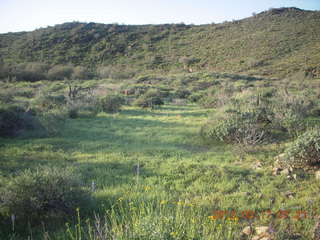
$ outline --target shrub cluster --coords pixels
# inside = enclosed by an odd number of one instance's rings
[[[93,77],[93,74],[85,68],[81,66],[77,66],[75,67],[71,65],[49,65],[44,63],[34,62],[29,62],[13,65],[4,65],[0,66],[0,79],[12,80],[17,81],[24,81],[33,82],[43,80],[54,80],[75,79],[88,79]]]
[[[18,135],[18,133],[22,131],[22,130],[29,129],[35,127],[36,120],[32,111],[26,111],[24,108],[12,105],[13,106],[9,106],[0,108],[0,136],[3,137],[10,137]]]
[[[274,121],[274,126],[289,133],[290,136],[298,136],[302,131],[306,129],[306,127],[304,123],[304,119],[310,114],[311,114],[310,110],[312,109],[313,103],[312,101],[308,100],[308,98],[301,96],[295,96],[287,94],[282,93],[277,95],[274,99],[271,108],[274,118],[273,123]]]
[[[20,175],[11,177],[0,189],[0,214],[4,216],[15,216],[18,222],[28,221],[32,224],[36,224],[46,219],[58,218],[73,214],[75,209],[79,207],[86,208],[90,200],[90,193],[84,188],[79,176],[76,174],[69,168],[64,169],[56,168],[43,167],[36,170],[27,170],[21,173]]]
[[[114,113],[119,111],[121,107],[125,102],[124,98],[122,96],[118,95],[108,95],[101,99],[101,107],[104,112],[109,113]]]
[[[140,96],[134,103],[134,105],[144,108],[149,108],[153,109],[160,106],[164,104],[164,103],[161,97],[161,93],[159,90],[155,89],[149,89],[146,93]]]
[[[229,111],[224,118],[220,119],[214,121],[209,123],[202,127],[202,135],[210,138],[216,140],[228,143],[233,143],[247,145],[255,145],[260,144],[266,141],[270,135],[270,132],[268,126],[268,118],[263,116],[262,112],[256,111],[239,112],[235,111]]]
[[[320,128],[315,128],[309,130],[302,134],[303,135],[298,136],[296,140],[289,144],[285,151],[285,156],[284,160],[286,164],[295,167],[303,167],[301,166],[320,164]]]

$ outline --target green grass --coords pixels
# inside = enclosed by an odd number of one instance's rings
[[[26,168],[35,168],[40,165],[64,166],[72,166],[80,172],[89,187],[94,180],[97,188],[93,195],[97,198],[95,212],[100,216],[99,220],[89,216],[90,220],[78,219],[79,225],[75,225],[71,219],[69,227],[61,227],[57,230],[47,233],[54,239],[100,239],[94,236],[96,222],[110,229],[104,234],[118,239],[238,239],[243,227],[249,225],[249,220],[241,217],[237,220],[224,218],[213,221],[208,218],[218,210],[235,210],[239,217],[244,210],[260,212],[269,209],[275,213],[281,209],[290,210],[293,217],[298,208],[310,213],[320,205],[319,190],[319,183],[307,173],[298,174],[298,180],[288,180],[283,176],[272,176],[270,164],[278,151],[276,144],[262,147],[259,152],[247,155],[241,163],[232,147],[218,143],[207,144],[200,139],[199,131],[208,114],[215,115],[213,111],[200,108],[194,105],[180,106],[166,105],[158,110],[144,110],[128,106],[118,114],[100,114],[96,117],[89,118],[69,119],[58,136],[47,138],[30,138],[0,139],[0,175],[3,179]],[[293,232],[298,232],[306,239],[310,239],[314,220],[310,218],[297,220],[265,217],[261,218],[256,217],[250,222],[255,226],[272,224],[277,232],[279,239],[287,239],[282,234],[291,227]],[[256,170],[250,166],[258,160],[262,162],[264,169]],[[294,198],[287,198],[284,194],[287,190],[295,193]],[[137,172],[138,163],[140,167],[139,175]]]

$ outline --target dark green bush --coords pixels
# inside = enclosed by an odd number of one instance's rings
[[[0,108],[0,136],[5,137],[10,137],[18,135],[20,131],[28,128],[32,128],[35,120],[32,114],[28,112],[26,112],[23,108],[16,106],[10,106],[8,107]]]
[[[202,93],[196,92],[197,93],[192,93],[188,98],[189,101],[195,103],[199,101],[203,96],[203,95]]]
[[[26,170],[19,175],[11,178],[4,184],[0,190],[0,213],[5,216],[15,215],[18,223],[25,223],[26,220],[32,224],[37,224],[44,220],[50,219],[54,219],[74,214],[74,210],[79,207],[85,209],[90,200],[90,196],[87,190],[85,190],[79,176],[73,172],[70,168],[65,169],[44,167],[35,170]]]
[[[77,108],[71,108],[69,109],[68,110],[68,114],[69,118],[70,118],[74,119],[79,117],[79,112]]]
[[[155,107],[163,105],[164,103],[161,97],[161,92],[156,89],[150,89],[144,94],[139,97],[134,103],[134,105],[144,108],[155,108]]]
[[[47,64],[34,62],[31,62],[27,63],[23,63],[15,65],[8,66],[4,69],[6,69],[6,73],[5,77],[8,77],[9,79],[13,79],[17,81],[26,81],[33,82],[45,79],[47,78],[47,71],[49,67]]]
[[[307,131],[301,135],[286,148],[284,161],[289,165],[295,167],[301,167],[309,165],[320,164],[320,129],[319,128],[313,129]]]
[[[121,106],[125,103],[125,99],[122,96],[118,95],[108,95],[101,99],[101,107],[103,111],[107,113],[111,113],[118,112],[121,108]]]

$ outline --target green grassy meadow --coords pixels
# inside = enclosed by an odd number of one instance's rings
[[[320,63],[319,39],[320,12],[291,8],[272,8],[244,19],[201,25],[170,24],[150,25],[126,25],[71,22],[26,32],[0,34],[0,240],[245,240],[320,240]]]
[[[246,155],[241,160],[232,146],[219,143],[205,143],[199,136],[200,128],[209,115],[214,116],[216,110],[208,110],[192,104],[181,106],[169,104],[155,110],[141,109],[127,105],[121,112],[113,114],[100,113],[95,117],[85,117],[67,120],[64,126],[56,136],[48,138],[20,138],[0,140],[0,155],[1,161],[0,174],[3,178],[26,168],[34,169],[42,165],[57,166],[62,168],[71,166],[83,176],[85,185],[93,190],[94,203],[90,208],[89,214],[82,214],[82,209],[78,209],[70,219],[66,220],[67,225],[59,224],[52,230],[52,226],[44,224],[42,228],[29,229],[25,236],[35,239],[240,239],[240,233],[245,226],[271,225],[279,239],[292,239],[287,237],[298,231],[303,239],[311,239],[311,231],[315,220],[312,216],[319,213],[319,183],[310,174],[303,172],[299,173],[296,180],[287,180],[286,176],[272,176],[270,164],[275,156],[280,153],[285,143],[262,145],[258,151]],[[19,234],[7,230],[3,233],[11,239],[20,239]],[[310,215],[306,218],[300,217],[298,210],[306,211]],[[257,170],[251,166],[259,160],[263,166]],[[280,210],[290,211],[288,219],[282,217]],[[293,192],[293,197],[285,196],[288,191]],[[9,230],[10,219],[6,219],[7,226]],[[226,211],[217,217],[218,211]]]

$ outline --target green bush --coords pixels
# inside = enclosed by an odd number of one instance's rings
[[[179,89],[174,93],[174,97],[179,98],[185,99],[189,97],[191,94],[192,93],[188,90],[184,89]]]
[[[4,184],[0,190],[0,213],[4,216],[10,216],[14,215],[17,219],[17,223],[24,223],[27,221],[32,224],[37,224],[46,219],[54,219],[74,214],[74,210],[79,207],[82,209],[86,207],[90,200],[90,196],[87,190],[84,189],[81,181],[78,175],[73,172],[70,168],[65,169],[55,168],[43,167],[36,170],[26,170],[19,175],[11,178]]]
[[[49,67],[47,64],[34,62],[30,62],[28,63],[23,63],[15,65],[12,65],[5,68],[5,73],[4,77],[8,77],[9,79],[13,79],[17,81],[26,81],[33,82],[45,79],[47,78],[47,71]]]
[[[192,93],[188,98],[189,101],[195,103],[199,101],[203,96],[203,93],[195,92],[197,93]]]
[[[260,144],[266,141],[270,133],[267,120],[263,119],[261,111],[256,110],[254,111],[241,112],[233,111],[228,111],[224,117],[220,119],[217,119],[208,123],[202,127],[201,132],[203,137],[220,141],[228,143],[233,143],[247,145],[255,145]]]
[[[273,122],[274,126],[286,131],[292,136],[296,136],[300,134],[306,127],[304,123],[304,119],[311,114],[310,109],[311,111],[313,103],[307,97],[301,96],[297,96],[291,95],[287,93],[287,94],[278,95],[274,100],[272,110],[274,114],[274,118]]]
[[[37,128],[38,129],[39,129],[42,136],[52,136],[58,134],[61,129],[63,126],[67,117],[67,114],[65,108],[54,108],[56,109],[52,109],[45,111],[41,111],[37,113],[37,119],[39,120],[39,124]]]
[[[103,111],[107,113],[111,113],[118,112],[123,104],[125,103],[125,101],[123,97],[119,95],[108,95],[101,99],[101,107]]]
[[[7,91],[1,91],[0,94],[0,103],[9,104],[14,102],[14,93],[11,91],[5,90]]]
[[[307,131],[301,135],[286,148],[284,161],[289,165],[295,167],[301,167],[309,165],[320,164],[320,129],[319,128],[313,129]]]
[[[42,95],[37,98],[33,102],[36,107],[40,108],[41,112],[42,111],[50,110],[56,108],[60,108],[67,103],[67,100],[65,96],[63,95]]]
[[[66,109],[67,113],[70,118],[76,118],[80,116],[94,116],[101,111],[101,100],[91,94],[85,94],[83,93],[81,94],[75,98],[73,98],[69,99],[66,105]]]
[[[160,106],[164,104],[163,100],[162,100],[160,91],[159,91],[155,89],[149,89],[146,93],[140,96],[134,103],[134,105],[144,108],[152,108],[152,109],[158,106]]]
[[[53,66],[48,72],[48,78],[51,80],[58,80],[71,79],[71,77],[74,71],[74,68],[71,66],[55,65],[57,66]]]
[[[28,112],[24,109],[20,107],[16,106],[10,106],[6,107],[0,108],[0,136],[3,137],[10,137],[18,135],[19,132],[25,129],[33,128],[36,120],[31,112]]]
[[[71,78],[74,79],[78,80],[79,79],[81,80],[86,79],[90,79],[88,78],[92,77],[92,73],[91,75],[86,68],[79,66],[78,66],[74,68],[72,73]]]
[[[70,118],[74,119],[79,117],[79,113],[78,109],[73,107],[74,108],[69,108],[68,110],[68,114],[69,118]]]

